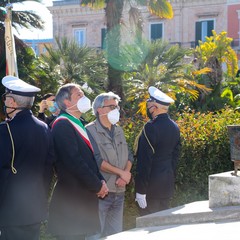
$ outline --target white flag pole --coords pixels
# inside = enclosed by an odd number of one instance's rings
[[[12,4],[7,4],[6,8],[7,12],[5,19],[5,39],[6,57],[6,75],[10,75],[18,77],[18,73],[17,62],[15,46],[15,42],[12,30]]]

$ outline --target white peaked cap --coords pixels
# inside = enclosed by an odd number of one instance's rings
[[[37,92],[41,91],[41,89],[27,83],[17,77],[9,75],[7,76],[6,76],[2,79],[2,83],[5,87],[6,88],[6,92],[18,95],[25,96],[34,96],[36,93]]]
[[[151,86],[150,86],[148,90],[150,97],[148,101],[152,101],[160,104],[168,106],[169,105],[175,101],[170,97],[155,87]]]

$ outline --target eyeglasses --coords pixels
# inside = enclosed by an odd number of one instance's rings
[[[117,105],[105,105],[107,106],[102,106],[102,108],[108,107],[112,110],[116,109],[120,110],[120,107]]]
[[[12,96],[6,95],[10,93],[4,93],[2,96],[2,100],[3,102],[6,101],[6,98],[9,97],[13,99],[15,98]]]

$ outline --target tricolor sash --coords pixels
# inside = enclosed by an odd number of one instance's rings
[[[69,121],[80,136],[88,146],[91,150],[93,153],[93,148],[89,139],[85,128],[80,120],[70,115],[63,113],[64,114],[60,114],[54,122],[52,126],[53,129],[55,125],[58,121],[65,120]]]

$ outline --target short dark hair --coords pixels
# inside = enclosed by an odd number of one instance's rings
[[[56,95],[52,93],[48,93],[44,95],[41,100],[45,100],[50,97],[53,96],[54,96]]]

